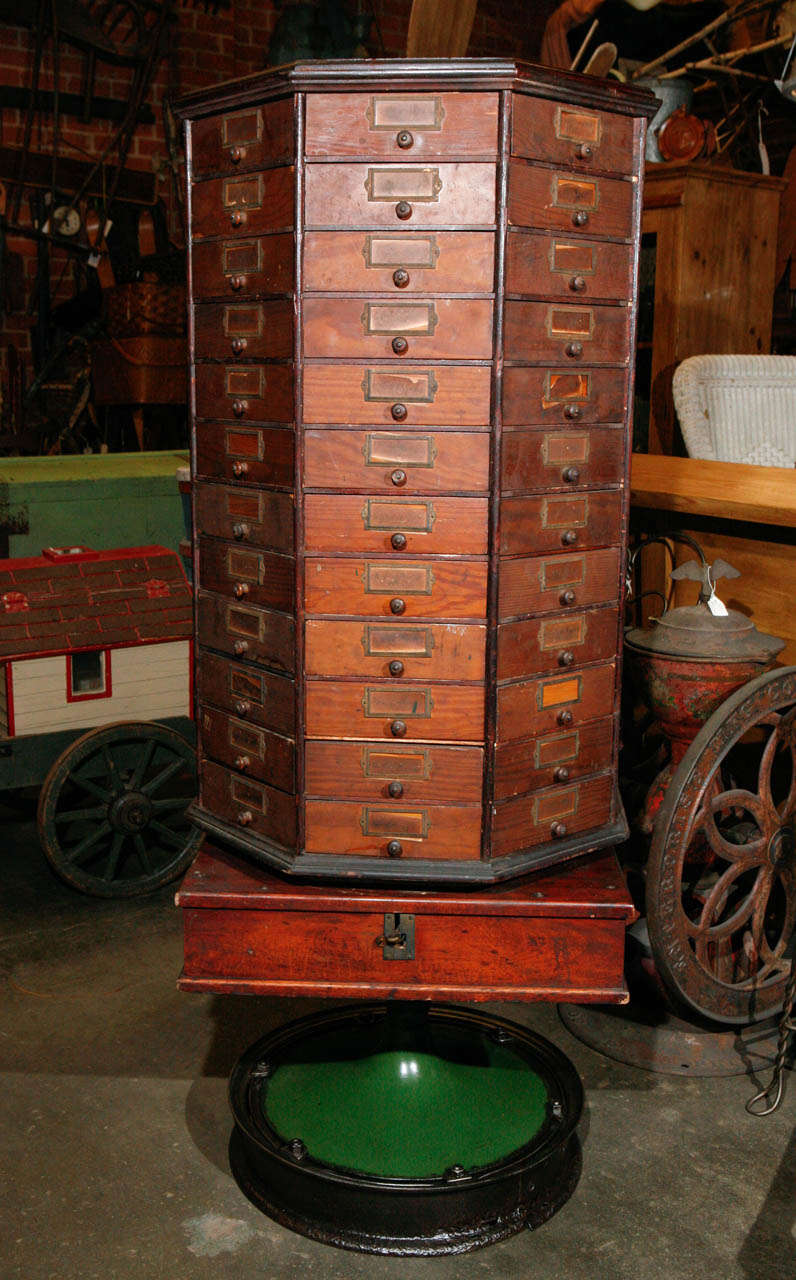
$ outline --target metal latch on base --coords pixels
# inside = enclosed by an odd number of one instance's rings
[[[415,958],[415,918],[413,914],[399,913],[386,913],[384,917],[384,933],[375,940],[375,945],[382,947],[383,958],[389,960],[407,960]]]

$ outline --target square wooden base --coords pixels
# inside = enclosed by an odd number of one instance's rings
[[[627,1003],[628,995],[623,976],[625,928],[637,917],[613,850],[603,851],[553,871],[541,872],[503,886],[478,891],[374,888],[301,884],[271,875],[206,842],[175,897],[184,914],[185,950],[181,990],[299,997],[378,998],[467,1001],[505,1000]],[[407,930],[414,933],[414,957],[403,958],[402,949],[384,946],[384,935]]]

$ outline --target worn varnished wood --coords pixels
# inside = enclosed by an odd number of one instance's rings
[[[507,239],[506,291],[510,295],[533,295],[571,301],[590,299],[624,301],[630,295],[632,287],[631,272],[632,254],[626,244],[590,240],[566,233],[556,234],[512,228]]]
[[[389,790],[390,784],[400,783],[402,801],[412,804],[480,803],[483,766],[483,750],[475,746],[452,746],[381,741],[337,742],[309,739],[305,749],[307,795],[335,799],[355,799],[364,801],[385,802],[393,799]]]
[[[507,360],[545,364],[564,364],[568,361],[577,366],[598,363],[622,363],[627,360],[629,338],[626,308],[611,306],[596,306],[573,297],[564,302],[507,301],[505,315],[505,354]]]
[[[573,611],[563,616],[526,619],[503,623],[498,630],[498,680],[509,680],[541,672],[569,669],[588,662],[610,659],[614,655],[617,620],[617,609],[611,606],[587,611]]]
[[[623,505],[621,492],[595,490],[576,493],[555,493],[548,496],[507,496],[501,502],[502,550],[506,556],[529,554],[534,551],[551,551],[574,547],[586,549],[592,547],[619,543],[622,529]]]
[[[360,298],[309,298],[305,300],[304,354],[308,357],[336,357],[372,360],[395,359],[391,344],[394,336],[401,336],[406,340],[405,358],[458,360],[465,354],[470,359],[489,360],[492,352],[492,303],[485,299],[407,298],[402,292],[402,296],[364,301]]]
[[[490,418],[490,370],[488,366],[442,365],[431,361],[420,364],[395,361],[387,364],[374,362],[365,363],[306,363],[304,371],[304,419],[307,424],[331,423],[394,426],[393,404],[402,404],[407,411],[400,421],[405,428],[436,426],[488,428]]]
[[[578,173],[563,169],[549,169],[516,159],[509,169],[508,212],[510,223],[515,226],[564,231],[571,235],[601,236],[623,239],[630,237],[634,188],[631,183],[619,179]]]
[[[401,845],[400,858],[477,859],[480,849],[480,795],[476,803],[469,805],[412,804],[402,799],[398,801],[384,800],[366,804],[335,800],[308,800],[306,804],[307,852],[350,854],[384,858],[389,857],[388,846],[394,840]]]
[[[371,492],[377,488],[390,494],[487,492],[489,472],[489,432],[406,431],[397,426],[394,430],[352,431],[307,430],[304,434],[304,484],[307,489],[356,490]]]
[[[201,653],[198,665],[197,692],[201,703],[234,714],[236,718],[258,726],[263,726],[283,735],[294,737],[295,731],[295,687],[292,680],[244,662],[232,661],[207,649]]]
[[[226,112],[196,122],[193,127],[193,177],[199,178],[217,174],[231,174],[254,171],[267,166],[290,162],[293,152],[293,99],[292,94],[263,106]]]
[[[308,675],[329,677],[364,676],[371,678],[391,678],[390,663],[398,661],[402,667],[396,679],[414,680],[484,680],[485,629],[483,625],[433,622],[413,625],[392,618],[375,621],[340,621],[332,619],[307,618],[305,625],[306,670]]]
[[[243,601],[235,601],[201,590],[197,593],[198,607],[198,638],[200,643],[225,654],[241,657],[278,671],[293,673],[295,668],[295,620],[292,615],[255,607]]]
[[[196,366],[196,413],[198,418],[217,418],[238,422],[242,425],[252,422],[290,423],[293,418],[293,374],[291,366],[280,364],[254,364],[246,365],[231,358],[222,364],[204,362]]]
[[[614,484],[621,473],[624,457],[624,436],[621,430],[592,428],[581,431],[561,431],[519,430],[505,433],[502,442],[502,489],[504,493],[579,489],[583,487]]]
[[[400,299],[417,293],[442,294],[487,294],[492,291],[494,276],[494,235],[490,232],[433,231],[423,234],[415,230],[397,229],[378,233],[359,231],[308,231],[304,237],[304,282],[307,291],[359,292],[392,295]],[[398,287],[393,278],[396,269],[406,270],[407,280]]]
[[[395,93],[368,95],[357,93],[312,94],[308,99],[305,152],[309,160],[324,160],[328,158],[365,156],[410,164],[437,158],[494,156],[497,149],[498,94],[494,93],[458,94],[429,91],[403,96]],[[408,147],[399,147],[396,134],[409,130],[412,140]]]
[[[238,541],[243,545],[266,547],[288,553],[294,550],[293,523],[293,499],[292,494],[237,485],[199,485],[195,496],[198,527],[210,535]],[[258,472],[262,466],[263,483],[268,483],[264,477],[269,474],[273,485],[285,477],[285,483],[289,483],[289,470],[274,469],[271,451],[274,436],[266,430],[263,437],[263,461],[257,463]],[[207,468],[207,474],[214,473],[217,467],[226,472],[229,457],[225,452],[212,464],[208,458],[205,426],[203,433],[200,470]],[[252,484],[258,479],[257,472],[248,472]],[[289,460],[293,454],[291,437],[289,444]],[[228,447],[229,441],[224,433],[222,440]]]
[[[224,236],[234,241],[247,239],[268,232],[290,228],[294,219],[293,172],[291,167],[284,166],[260,171],[253,174],[236,174],[226,177],[201,181],[194,184],[192,195],[193,205],[193,236],[196,241],[211,236]]]
[[[522,680],[501,686],[498,691],[498,740],[503,741],[558,729],[576,727],[600,716],[606,708],[612,706],[615,689],[615,668],[612,662],[530,680]]]
[[[618,118],[598,110],[581,108],[565,103],[518,98],[513,114],[511,146],[512,154],[535,160],[570,165],[581,173],[605,171],[625,174],[631,169],[633,158],[633,120],[628,118]],[[584,148],[588,148],[589,154],[584,154]]]
[[[223,239],[194,242],[190,252],[195,299],[221,297],[238,303],[242,300],[286,294],[292,289],[294,279],[293,235],[279,233],[263,236],[227,237]]]
[[[305,217],[308,228],[339,227],[358,227],[408,231],[409,226],[425,228],[491,227],[495,221],[494,164],[469,163],[410,164],[375,161],[370,165],[362,164],[308,165],[306,176]],[[375,186],[378,192],[389,188],[390,195],[376,200],[368,192],[384,173],[389,174],[389,183]],[[396,204],[404,199],[412,208],[411,217],[405,220],[396,216]]]
[[[250,719],[229,715],[205,703],[200,718],[200,728],[203,752],[210,758],[234,770],[284,791],[293,792],[295,785],[295,742],[291,739],[252,724]]]
[[[493,846],[495,857],[511,852],[525,845],[530,847],[602,826],[610,821],[614,784],[611,774],[604,774],[596,778],[576,780],[552,788],[535,791],[533,795],[520,796],[497,803],[493,818]]]
[[[206,758],[201,774],[199,804],[237,827],[268,838],[285,847],[289,847],[295,842],[296,826],[296,813],[295,800],[292,795],[237,771],[227,769]]]
[[[201,568],[201,583],[206,589],[242,602],[288,612],[292,609],[294,596],[295,561],[293,557],[274,552],[243,546],[236,542],[227,542],[202,536],[200,540]]]
[[[231,302],[201,305],[195,308],[195,329],[196,355],[198,359],[211,358],[233,363],[259,360],[288,359],[293,353],[293,309],[289,299],[253,302]]]
[[[198,434],[196,470],[198,475],[216,479],[235,480],[248,485],[289,488],[293,478],[295,436],[291,430],[253,425],[242,419],[238,422],[204,422]],[[212,522],[222,521],[236,504],[228,499],[221,501],[221,489],[217,495],[212,489],[204,504],[217,505],[221,508]],[[254,522],[259,525],[267,524],[274,529],[274,536],[282,540],[289,535],[279,533],[276,516],[265,517]],[[283,516],[287,512],[283,500],[276,510]]]
[[[503,378],[503,408],[504,426],[508,432],[516,427],[545,426],[559,426],[571,429],[573,425],[622,424],[625,414],[624,379],[611,369],[582,366],[574,367],[571,363],[551,363],[548,368],[506,366]]]
[[[347,681],[307,680],[306,685],[306,727],[308,737],[351,738],[382,738],[388,741],[437,741],[479,743],[483,741],[484,723],[484,691],[482,685],[432,684],[426,685],[421,682]],[[404,725],[405,729],[399,736],[393,731],[396,724]]]
[[[615,600],[619,552],[617,547],[534,557],[521,557],[502,560],[500,569],[499,615],[502,620],[532,614],[556,614],[564,621],[567,614],[577,609]],[[564,592],[571,593],[563,603],[561,597]]]
[[[390,558],[307,558],[305,566],[305,604],[308,614],[360,615],[393,620],[417,618],[483,618],[486,610],[487,565],[485,561],[468,562],[466,573],[457,560],[402,560],[394,556]],[[402,608],[391,607],[392,601],[401,601]]]
[[[305,545],[308,552],[326,551],[331,552],[395,554],[391,540],[392,534],[399,531],[406,539],[406,553],[484,556],[487,548],[486,523],[487,499],[478,497],[436,497],[427,499],[378,494],[371,496],[326,495],[309,493],[305,497],[304,506],[306,522]]]
[[[611,717],[584,722],[572,727],[562,727],[539,733],[533,737],[499,743],[496,747],[495,800],[504,800],[514,795],[525,794],[560,782],[573,780],[605,770],[610,766],[614,752],[614,721]]]

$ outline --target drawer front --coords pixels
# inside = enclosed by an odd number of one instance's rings
[[[294,141],[294,120],[293,97],[255,107],[251,107],[195,121],[191,123],[192,167],[194,179],[215,173],[232,174],[259,168],[263,165],[289,161],[292,157]]]
[[[195,352],[197,357],[233,361],[292,358],[293,352],[293,305],[287,300],[243,303],[239,302],[197,305],[194,312]]]
[[[206,756],[233,769],[237,772],[288,792],[295,791],[295,742],[248,721],[230,716],[215,708],[203,707],[200,719],[202,750]]]
[[[294,248],[292,234],[275,234],[261,237],[230,238],[220,241],[200,241],[192,246],[191,255],[194,299],[218,297],[236,299],[289,293],[293,286],[294,276]]]
[[[308,796],[383,802],[397,799],[411,804],[465,802],[481,805],[483,750],[477,747],[455,747],[377,742],[330,742],[309,739],[305,745],[305,785]]]
[[[327,800],[307,800],[305,804],[306,852],[380,857],[393,859],[477,859],[480,854],[481,832],[481,805],[417,805],[351,802]]]
[[[625,301],[632,293],[632,255],[628,245],[586,240],[575,236],[513,230],[508,234],[506,266],[506,290],[508,294],[531,294],[571,299],[597,298],[607,300]]]
[[[200,585],[206,589],[242,602],[288,612],[294,608],[295,578],[295,562],[293,558],[273,552],[259,550],[202,536],[199,541],[200,552],[199,567]]]
[[[568,674],[551,676],[500,687],[497,696],[498,718],[498,740],[503,741],[564,729],[577,728],[588,721],[604,717],[612,713],[615,699],[615,669],[612,663]]]
[[[574,669],[582,664],[613,659],[617,649],[618,631],[618,613],[613,607],[590,611],[504,623],[498,628],[498,680],[521,678],[549,671]]]
[[[241,240],[264,233],[292,228],[294,221],[294,171],[292,167],[280,167],[249,174],[237,174],[227,177],[196,182],[192,187],[192,232],[195,240],[216,235]]]
[[[542,497],[503,497],[500,506],[501,534],[501,550],[506,555],[527,555],[533,552],[608,546],[619,543],[622,525],[623,495],[621,491],[591,491],[575,494],[554,494]]]
[[[511,136],[511,151],[513,155],[571,165],[584,174],[592,170],[606,170],[610,172],[629,173],[633,167],[634,121],[632,117],[616,115],[574,105],[516,95],[513,104]]]
[[[305,663],[308,676],[339,677],[354,676],[415,681],[438,680],[483,680],[485,667],[485,627],[477,625],[452,625],[438,624],[414,625],[403,622],[361,622],[308,619],[306,623]]]
[[[201,645],[291,674],[295,669],[295,621],[292,616],[232,601],[200,590],[198,594],[198,638]]]
[[[303,378],[303,410],[305,423],[328,423],[403,426],[407,427],[448,426],[489,428],[491,368],[445,365],[436,367],[407,365],[395,365],[306,364]]]
[[[305,224],[308,228],[339,227],[385,228],[404,231],[414,227],[471,226],[493,226],[495,222],[495,165],[476,163],[407,164],[309,164],[305,174]]]
[[[495,809],[492,828],[492,856],[500,857],[522,849],[560,840],[607,824],[613,819],[614,789],[611,774],[547,789],[530,796],[521,796],[499,803]]]
[[[269,547],[279,551],[292,552],[294,548],[294,504],[291,494],[262,491],[222,485],[200,484],[196,485],[196,527],[209,535],[237,541],[242,545]]]
[[[433,298],[415,299],[363,299],[354,297],[341,299],[306,298],[304,304],[304,355],[310,357],[351,357],[363,359],[383,359],[398,356],[414,359],[490,359],[492,352],[492,302],[485,299],[470,300]]]
[[[626,375],[624,371],[604,368],[587,369],[555,367],[546,369],[515,367],[504,368],[503,389],[503,409],[504,427],[510,430],[513,426],[571,426],[575,424],[621,424],[625,416]]]
[[[629,349],[629,314],[626,307],[610,306],[595,306],[573,300],[565,302],[529,302],[508,300],[505,307],[505,359],[548,364],[570,360],[574,363],[618,363],[627,361]]]
[[[398,740],[457,741],[482,743],[484,736],[484,691],[482,686],[474,686],[405,684],[401,682],[341,682],[312,680],[306,682],[306,732],[308,737],[353,738],[377,738],[392,741]]]
[[[486,492],[489,486],[489,434],[448,432],[427,433],[412,431],[348,431],[323,429],[306,431],[304,437],[304,484],[306,488],[357,489],[367,492],[379,488],[389,493]]]
[[[349,231],[309,231],[304,238],[304,287],[306,291],[383,292],[404,296],[415,293],[490,293],[494,286],[494,235],[487,232],[413,232],[362,233]]]
[[[246,832],[269,839],[284,847],[294,848],[296,838],[296,808],[295,797],[254,779],[248,778],[205,759],[200,776],[200,805],[219,818],[238,827],[242,834]]]
[[[623,479],[626,443],[623,432],[616,428],[582,430],[584,431],[556,431],[522,430],[506,432],[502,441],[501,487],[503,491],[529,492],[535,490],[574,489],[585,486],[621,483]]]
[[[509,166],[508,216],[511,225],[543,229],[547,228],[572,234],[594,235],[625,239],[631,235],[634,184],[622,180],[548,169],[514,160]]]
[[[274,730],[280,734],[291,736],[295,731],[295,684],[289,678],[268,673],[249,664],[233,661],[207,651],[202,651],[197,666],[197,695],[200,703],[232,713],[237,720]]]
[[[486,93],[460,94],[452,93],[391,93],[309,94],[306,100],[305,154],[309,158],[364,156],[414,164],[429,157],[494,155],[497,149],[498,95]]]
[[[487,551],[488,521],[488,506],[486,498],[437,498],[425,500],[379,496],[373,497],[309,494],[305,498],[305,546],[308,551],[320,551],[381,554],[396,551],[425,554],[485,555]]]
[[[235,426],[223,423],[201,422],[196,426],[197,475],[226,479],[235,479],[247,484],[272,485],[292,489],[294,481],[294,457],[295,437],[292,430],[252,426]],[[272,499],[269,494],[266,503]]]
[[[216,418],[234,420],[291,423],[294,416],[293,368],[287,365],[239,364],[199,364],[195,368],[196,391],[196,417],[201,418]]]
[[[499,617],[503,619],[550,612],[562,614],[588,606],[616,601],[620,589],[619,574],[620,550],[617,546],[598,550],[529,558],[505,559],[500,562],[499,587]]]
[[[307,558],[305,562],[305,607],[308,614],[357,615],[398,619],[417,617],[480,618],[486,615],[487,566],[485,561],[461,562],[442,560],[431,561],[390,559],[364,560],[340,557],[332,559]]]
[[[614,721],[612,716],[582,724],[575,728],[557,730],[540,734],[534,738],[507,742],[495,747],[494,795],[499,800],[556,784],[565,783],[610,767],[614,754]]]

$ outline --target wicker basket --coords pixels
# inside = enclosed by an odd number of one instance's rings
[[[159,282],[133,282],[119,285],[105,292],[105,307],[106,325],[109,336],[123,338],[154,334],[171,335],[182,335],[186,329],[186,291],[183,285],[166,285]]]

